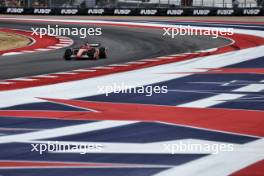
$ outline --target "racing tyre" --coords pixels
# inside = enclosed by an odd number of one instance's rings
[[[73,54],[71,49],[66,49],[64,56],[64,59],[67,60],[71,60],[72,58],[71,59],[72,54]]]
[[[102,58],[107,58],[106,52],[106,48],[102,47],[100,47],[99,50],[99,57]]]
[[[91,50],[87,52],[87,55],[90,59],[95,60],[96,60],[96,51],[93,47]]]

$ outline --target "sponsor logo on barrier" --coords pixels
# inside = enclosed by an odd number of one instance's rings
[[[193,13],[193,15],[208,15],[210,12],[210,10],[194,10]]]
[[[88,9],[88,12],[86,13],[91,14],[97,14],[102,15],[104,13],[104,9]]]
[[[61,14],[70,14],[74,15],[78,13],[78,9],[61,9]]]
[[[34,14],[50,14],[51,13],[51,9],[34,9]]]
[[[141,11],[140,9],[140,14],[143,15],[156,15],[158,11],[153,9],[154,10],[146,9],[142,9]]]
[[[223,9],[225,10],[218,9],[217,11],[217,15],[231,15],[235,12],[234,11],[233,9]]]
[[[248,8],[230,9],[226,8],[210,9],[201,9],[197,8],[192,10],[187,10],[178,8],[176,9],[164,9],[160,11],[157,9],[134,9],[124,8],[126,9],[119,8],[108,10],[104,8],[90,8],[83,9],[73,8],[51,9],[53,8],[24,8],[8,7],[6,8],[2,7],[2,9],[0,13],[21,14],[44,14],[67,15],[76,15],[80,12],[83,13],[83,12],[87,14],[88,15],[103,15],[107,13],[109,15],[132,15],[153,16],[157,15],[166,16],[180,16],[184,15],[193,16],[199,16],[216,15],[220,16],[237,15],[249,15],[253,16],[262,15],[262,9],[260,8],[256,8],[252,9]]]
[[[20,14],[24,12],[24,9],[22,8],[7,8],[6,11],[8,13],[16,13]]]
[[[131,13],[131,10],[129,9],[115,9],[114,12],[114,14],[123,15],[127,15]]]
[[[243,12],[244,15],[258,15],[260,13],[260,9],[244,9]]]
[[[167,10],[167,15],[182,15],[184,11],[181,9],[177,9],[179,10]]]

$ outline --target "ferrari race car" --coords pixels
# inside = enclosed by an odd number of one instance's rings
[[[74,48],[66,49],[65,53],[64,54],[64,58],[65,60],[78,59],[88,59],[95,60],[103,58],[107,58],[106,52],[106,48],[105,47],[101,47],[100,44],[93,44],[85,43],[85,44],[78,48]]]

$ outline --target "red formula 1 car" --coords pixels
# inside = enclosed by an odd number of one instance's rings
[[[106,48],[105,47],[101,47],[100,44],[93,44],[85,43],[85,44],[78,48],[74,48],[66,49],[64,56],[65,61],[66,60],[77,59],[88,59],[95,60],[103,58],[107,58],[106,52]]]

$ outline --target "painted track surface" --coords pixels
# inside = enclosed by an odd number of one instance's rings
[[[263,107],[263,60],[262,47],[258,47],[226,54],[222,56],[210,56],[200,60],[193,60],[187,64],[181,63],[170,64],[147,69],[79,81],[73,83],[61,84],[8,92],[1,92],[0,97],[7,102],[1,102],[2,111],[0,111],[1,122],[1,167],[0,174],[5,175],[82,175],[141,176],[158,174],[163,176],[188,175],[229,175],[238,172],[234,175],[263,175],[263,161],[262,141]],[[86,155],[81,155],[77,153],[46,153],[40,156],[37,152],[30,152],[30,144],[34,141],[38,143],[44,143],[48,141],[97,142],[104,145],[103,153],[90,153]],[[108,85],[118,80],[125,83],[139,85],[167,85],[170,93],[164,94],[155,94],[150,97],[140,93],[128,94],[112,94],[108,96],[96,93],[96,87],[100,83]],[[236,151],[214,155],[209,152],[193,151],[189,153],[178,153],[173,155],[164,149],[164,144],[176,143],[178,141],[202,144],[208,143],[217,144],[235,144]],[[202,74],[185,75],[183,71],[190,72],[190,68],[201,68],[201,65],[205,68],[216,68],[223,67],[220,74],[208,71]],[[240,170],[253,163],[258,163],[254,166],[243,170]],[[102,112],[100,116],[90,109]],[[45,99],[39,99],[34,97],[41,97]],[[5,103],[10,106],[4,107]]]

